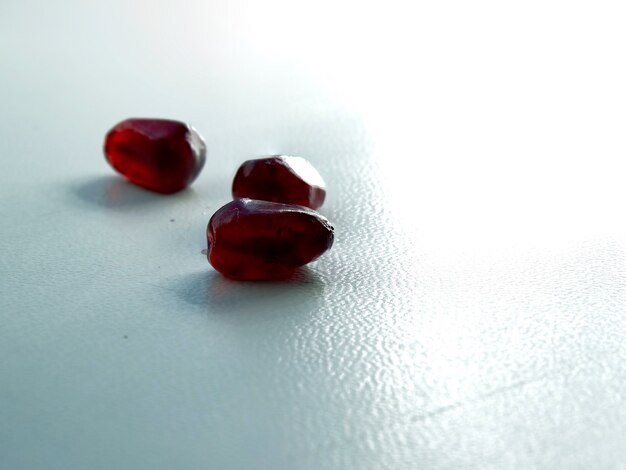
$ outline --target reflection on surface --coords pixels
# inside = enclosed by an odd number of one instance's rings
[[[126,210],[137,210],[143,207],[175,201],[180,201],[193,198],[194,194],[193,189],[189,188],[173,195],[162,195],[142,189],[117,176],[112,175],[110,176],[102,176],[90,179],[71,187],[73,194],[85,203],[107,209]]]
[[[321,275],[308,267],[303,267],[289,280],[277,282],[250,282],[232,281],[222,276],[207,265],[207,270],[186,275],[184,279],[174,282],[174,289],[184,301],[208,310],[209,314],[225,314],[245,317],[250,314],[257,314],[274,316],[298,311],[299,313],[315,311],[324,295],[325,281]]]

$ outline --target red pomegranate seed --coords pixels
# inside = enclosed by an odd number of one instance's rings
[[[211,217],[207,228],[208,250],[208,259],[214,268],[226,277],[239,280],[261,280],[284,279],[290,277],[296,269],[316,259],[331,247],[334,239],[333,228],[326,218],[309,208],[243,198],[234,200],[221,208]]]
[[[316,209],[322,205],[326,195],[325,184],[319,173],[308,161],[301,157],[277,155],[245,161],[238,169],[233,182],[232,193],[234,198],[248,198],[290,204],[295,204]]]
[[[119,123],[109,131],[105,139],[104,150],[106,158],[113,168],[135,184],[149,190],[165,194],[177,192],[187,187],[198,176],[205,162],[206,147],[203,139],[193,127],[181,122],[162,119],[128,119]]]

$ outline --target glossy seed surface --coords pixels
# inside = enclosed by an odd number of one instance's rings
[[[288,204],[295,204],[304,206],[314,209],[320,208],[326,197],[325,183],[317,170],[304,158],[295,156],[275,155],[246,161],[240,166],[234,178],[232,190],[233,198],[248,198]]]
[[[325,217],[306,207],[254,200],[244,198],[235,200],[220,208],[211,218],[207,228],[208,260],[215,269],[226,277],[239,280],[272,280],[289,278],[298,268],[316,259],[332,247],[334,237],[333,228]]]
[[[128,119],[119,123],[108,132],[104,144],[104,151],[106,159],[113,168],[133,183],[151,191],[167,194],[182,190],[192,183],[203,168],[206,157],[206,147],[203,139],[194,128],[182,122],[162,119],[145,119]]]

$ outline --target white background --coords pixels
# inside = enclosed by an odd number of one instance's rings
[[[366,3],[354,1],[60,2],[0,1],[0,469],[312,469],[626,469],[626,242],[624,166],[626,151],[626,14],[620,1],[462,1]],[[241,161],[273,152],[306,156],[328,180],[328,199],[321,211],[336,225],[336,246],[292,283],[234,283],[217,276],[203,257],[205,223],[214,211],[229,200],[231,178]],[[205,136],[209,150],[206,168],[192,189],[168,198],[129,186],[106,165],[100,148],[106,130],[126,117],[167,117],[191,122]]]

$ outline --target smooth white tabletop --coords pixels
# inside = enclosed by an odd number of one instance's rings
[[[626,469],[626,186],[624,182],[626,150],[626,17],[622,1],[439,2],[269,1],[11,1],[0,2],[0,464],[1,470],[192,469],[231,470]],[[225,280],[211,268],[202,254],[208,217],[230,198],[231,177],[242,160],[275,152],[306,156],[326,178],[329,198],[320,211],[335,224],[336,246],[292,283],[238,283]],[[101,148],[105,131],[126,117],[162,117],[189,121],[205,136],[208,148],[207,166],[191,189],[173,196],[158,196],[127,184],[106,165]]]

